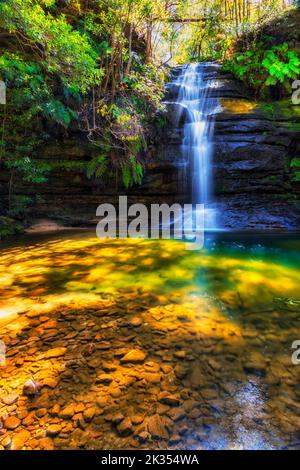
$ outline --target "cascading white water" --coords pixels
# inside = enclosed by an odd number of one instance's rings
[[[217,228],[217,223],[215,210],[212,206],[213,200],[212,173],[213,138],[215,121],[214,117],[219,107],[219,103],[218,99],[211,96],[211,92],[217,85],[214,79],[216,75],[218,66],[210,63],[192,63],[187,66],[177,78],[175,82],[179,89],[177,102],[186,109],[186,120],[184,128],[184,135],[182,147],[184,154],[188,156],[192,166],[192,202],[195,204],[203,204],[205,208],[205,229],[211,229]]]

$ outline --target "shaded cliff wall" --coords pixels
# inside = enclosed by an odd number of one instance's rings
[[[109,202],[117,204],[119,195],[128,195],[130,203],[138,202],[147,204],[169,202],[184,200],[188,181],[185,173],[179,169],[174,163],[172,155],[164,156],[158,161],[157,153],[154,149],[155,142],[161,142],[164,135],[164,129],[160,128],[154,131],[152,147],[144,160],[145,174],[142,185],[126,190],[122,184],[121,179],[88,179],[86,175],[86,165],[95,154],[96,150],[88,142],[84,134],[75,131],[49,140],[39,151],[38,158],[46,163],[51,162],[60,165],[48,174],[47,182],[40,184],[35,184],[16,181],[14,187],[15,194],[29,196],[33,202],[30,211],[30,218],[47,217],[61,220],[67,224],[84,225],[91,222],[95,219],[96,209],[99,204]],[[5,213],[8,203],[9,173],[1,167],[0,176],[0,212]]]

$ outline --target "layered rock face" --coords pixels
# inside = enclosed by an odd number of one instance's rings
[[[290,161],[300,153],[300,111],[288,101],[262,105],[252,101],[245,89],[232,77],[219,71],[214,86],[210,91],[210,98],[219,98],[220,105],[215,117],[214,152],[214,189],[215,199],[219,212],[219,227],[240,230],[262,229],[295,230],[300,228],[300,212],[296,200],[299,193],[299,186],[292,184]],[[168,124],[166,128],[165,136],[159,151],[159,159],[173,160],[175,167],[180,161],[180,166],[185,168],[188,176],[190,164],[180,150],[185,119],[185,112],[176,102],[178,91],[176,85],[170,85],[167,91],[166,100]],[[210,71],[209,66],[203,80],[211,80],[214,68]],[[188,200],[189,190],[189,183],[187,179],[186,195]],[[180,73],[180,68],[176,68],[174,74]]]
[[[31,211],[32,218],[48,218],[56,220],[66,225],[79,226],[94,225],[98,205],[104,203],[111,203],[118,207],[118,195],[128,195],[128,203],[157,204],[179,202],[187,199],[188,178],[185,166],[180,167],[181,162],[177,162],[173,151],[162,145],[158,153],[156,142],[164,142],[165,130],[161,127],[154,131],[152,147],[144,159],[144,168],[145,172],[142,184],[126,190],[123,185],[121,175],[114,180],[87,178],[86,173],[86,165],[95,154],[95,150],[86,140],[86,136],[76,130],[63,137],[53,138],[41,149],[38,158],[45,163],[59,163],[59,167],[51,171],[44,184],[36,184],[14,181],[15,194],[30,197],[33,203]],[[4,214],[8,199],[9,175],[2,167],[0,173],[0,213]],[[180,139],[177,139],[177,147],[180,151]]]

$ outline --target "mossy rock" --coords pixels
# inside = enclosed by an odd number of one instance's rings
[[[291,101],[291,99],[284,99],[279,101],[275,101],[271,103],[265,103],[261,104],[258,108],[266,118],[271,120],[286,121],[290,123],[291,128],[295,130],[295,131],[299,131],[300,115],[300,105],[294,105]]]
[[[23,227],[17,222],[13,219],[4,216],[0,216],[0,240],[5,238],[11,236],[23,233],[24,231]]]

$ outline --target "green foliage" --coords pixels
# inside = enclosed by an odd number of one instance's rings
[[[17,205],[13,190],[20,180],[26,183],[37,184],[45,182],[50,171],[61,169],[68,171],[86,171],[88,177],[101,179],[121,173],[124,185],[140,184],[143,172],[138,153],[147,149],[147,134],[150,125],[154,120],[163,95],[164,70],[147,61],[142,51],[143,43],[140,39],[146,32],[145,26],[149,17],[167,17],[164,0],[102,0],[87,4],[73,0],[66,2],[58,2],[54,0],[8,0],[0,3],[0,29],[10,36],[11,46],[8,51],[0,52],[0,75],[7,85],[7,106],[0,109],[2,121],[1,163],[10,171],[10,206]],[[48,138],[60,134],[72,126],[84,131],[99,154],[89,162],[68,163],[64,159],[40,162],[39,153]],[[138,45],[139,53],[134,49]]]
[[[290,163],[291,168],[299,168],[300,166],[300,158],[298,157],[296,157],[292,159],[291,164]]]
[[[23,230],[21,226],[11,218],[9,217],[0,216],[0,240],[5,238],[11,236],[22,233]]]
[[[73,29],[66,19],[64,15],[53,16],[42,7],[55,4],[52,2],[41,2],[34,0],[8,0],[4,3],[0,3],[0,15],[2,19],[0,25],[21,39],[26,40],[26,45],[32,48],[32,53],[47,71],[52,74],[54,73],[58,74],[65,86],[76,92],[81,92],[86,93],[90,87],[99,83],[104,72],[97,67],[97,54],[88,40],[87,36]]]
[[[51,119],[67,128],[71,123],[73,119],[77,120],[77,113],[73,110],[66,106],[60,101],[56,99],[51,99],[43,105],[42,110],[44,115],[50,119]]]
[[[125,162],[122,166],[122,177],[123,183],[126,189],[133,185],[134,184],[141,184],[143,176],[143,169],[142,165],[138,162],[134,156],[131,156],[128,161]]]
[[[12,206],[8,211],[8,215],[13,218],[17,218],[24,217],[29,211],[31,203],[32,205],[33,200],[32,198],[27,196],[21,195],[13,195]]]
[[[50,170],[50,166],[42,162],[33,160],[29,157],[22,157],[18,158],[11,159],[6,162],[7,167],[14,170],[22,175],[23,181],[30,183],[37,184],[47,181],[46,175]]]
[[[108,156],[103,154],[93,158],[87,165],[87,176],[89,179],[93,177],[99,178],[103,178],[108,172]]]
[[[280,85],[284,92],[288,93],[291,89],[291,82],[299,76],[300,72],[300,60],[299,51],[290,49],[288,43],[283,43],[278,46],[269,47],[270,38],[265,38],[265,41],[254,42],[249,50],[242,54],[236,54],[224,64],[225,70],[232,72],[235,76],[244,81],[262,97],[268,97],[268,88]]]
[[[20,180],[32,184],[43,183],[51,170],[86,171],[88,177],[103,179],[121,175],[125,188],[141,183],[143,175],[142,157],[147,158],[149,138],[153,124],[160,126],[164,124],[160,111],[164,90],[164,81],[167,75],[165,64],[208,58],[222,59],[227,56],[236,37],[268,16],[273,18],[282,8],[282,0],[265,0],[257,10],[255,0],[246,3],[251,7],[248,12],[242,0],[230,0],[223,2],[212,0],[179,0],[174,3],[163,0],[98,0],[94,2],[45,0],[8,0],[0,3],[0,27],[9,49],[0,53],[0,75],[7,85],[7,106],[0,109],[2,124],[0,151],[1,165],[10,171],[10,202],[16,204],[13,196],[14,188]],[[264,45],[232,59],[230,66],[239,77],[248,81],[254,88],[263,90],[279,84],[288,88],[290,80],[299,72],[300,63],[297,54],[285,45],[273,47]],[[59,139],[73,129],[83,131],[94,147],[95,157],[88,162],[66,162],[64,158],[48,162],[39,160],[40,151],[50,137]],[[191,17],[199,20],[189,24],[177,22],[177,19]],[[176,16],[176,22],[168,21]]]
[[[278,47],[274,47],[272,50],[265,52],[265,58],[262,63],[263,67],[267,69],[269,75],[266,81],[267,86],[271,85],[275,85],[279,82],[284,83],[286,79],[296,79],[300,72],[300,60],[294,51],[289,51],[289,46],[285,43]]]
[[[299,171],[295,172],[295,174],[293,180],[296,182],[300,182],[300,171]]]
[[[300,166],[300,158],[298,157],[294,157],[291,162],[290,164],[290,168],[293,170],[292,175],[292,180],[295,182],[300,182],[300,170],[299,172]]]

